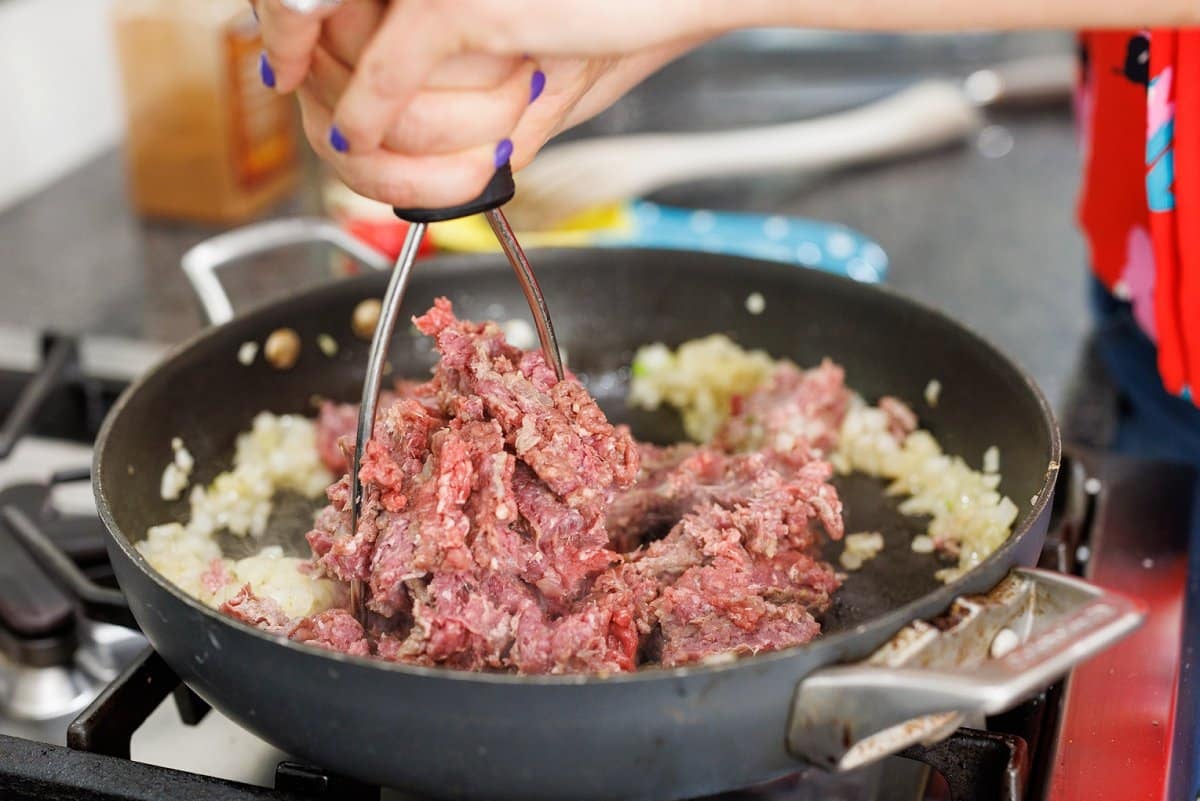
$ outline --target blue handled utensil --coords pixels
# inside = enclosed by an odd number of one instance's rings
[[[889,267],[887,254],[879,244],[857,230],[841,224],[791,216],[674,207],[636,200],[591,209],[550,230],[521,232],[521,240],[529,247],[642,248],[708,252],[764,260],[821,270],[866,283],[883,283]],[[479,218],[462,218],[433,225],[428,237],[439,250],[462,252],[482,252],[496,249],[493,235]]]

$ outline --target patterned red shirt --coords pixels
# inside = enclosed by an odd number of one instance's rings
[[[1090,31],[1081,35],[1082,72],[1078,102],[1084,157],[1084,184],[1078,213],[1097,276],[1116,297],[1129,301],[1138,324],[1157,345],[1159,370],[1164,386],[1173,393],[1200,403],[1200,350],[1200,30]]]

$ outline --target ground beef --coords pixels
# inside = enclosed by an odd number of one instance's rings
[[[813,614],[824,610],[838,582],[830,566],[811,555],[822,529],[834,539],[842,536],[841,505],[831,484],[828,463],[814,461],[796,470],[779,471],[763,453],[726,457],[725,481],[679,520],[663,538],[627,555],[618,583],[629,591],[638,628],[644,635],[658,635],[659,660],[665,665],[676,665],[723,653],[750,653],[809,642],[820,631]]]
[[[918,417],[907,404],[897,398],[890,396],[882,396],[877,404],[879,408],[887,417],[888,431],[897,442],[901,442],[918,427]]]
[[[244,584],[235,595],[220,606],[220,611],[227,615],[250,625],[275,633],[285,634],[291,629],[293,622],[276,601],[270,598],[261,598],[255,595],[250,584]]]
[[[233,581],[224,558],[219,557],[211,560],[208,569],[200,576],[200,584],[207,593],[214,594]]]
[[[320,406],[317,423],[317,445],[319,456],[327,468],[337,476],[348,471],[348,461],[352,456],[356,436],[358,405],[325,401]],[[378,409],[381,417],[399,399],[415,400],[433,414],[438,410],[436,392],[431,382],[418,382],[406,379],[395,381],[393,392],[381,392]]]
[[[748,395],[733,398],[731,415],[714,438],[713,444],[719,448],[731,451],[751,451],[770,448],[782,453],[809,451],[815,456],[825,456],[836,447],[839,430],[850,400],[850,393],[844,382],[844,370],[826,358],[818,367],[804,371],[788,361],[779,361],[763,386]]]
[[[302,619],[293,625],[288,634],[291,639],[355,655],[370,655],[370,648],[363,628],[350,612],[344,609],[331,609]]]
[[[348,470],[347,449],[353,447],[358,415],[358,406],[353,404],[341,404],[326,400],[320,407],[317,422],[317,448],[321,460],[330,471],[336,474],[344,473]],[[386,407],[381,397],[381,409]]]
[[[385,658],[471,669],[509,669],[530,672],[631,669],[637,644],[630,619],[586,597],[596,577],[622,560],[610,547],[604,516],[616,492],[629,488],[638,470],[638,451],[627,431],[614,428],[573,376],[559,382],[540,356],[508,346],[497,326],[457,321],[447,301],[440,301],[415,323],[432,337],[442,357],[430,382],[398,386],[398,396],[382,412],[363,459],[364,509],[356,533],[348,530],[348,478],[335,483],[309,537],[318,571],[345,582],[358,577],[367,583],[370,612],[384,620],[403,619],[403,624],[376,639],[375,653]],[[353,417],[354,412],[326,407],[319,424],[332,428]],[[342,438],[330,430],[324,440]]]
[[[820,631],[817,619],[838,584],[831,568],[814,556],[819,539],[842,535],[841,506],[821,454],[833,445],[847,399],[840,368],[828,363],[808,372],[781,367],[762,390],[738,400],[736,413],[713,446],[638,446],[625,428],[613,427],[573,375],[558,381],[540,354],[511,347],[495,324],[459,321],[443,298],[414,324],[433,339],[441,357],[429,382],[403,382],[382,409],[362,464],[363,508],[356,532],[349,529],[349,477],[335,482],[310,534],[314,572],[341,581],[362,579],[368,588],[367,632],[342,608],[292,622],[246,587],[222,610],[246,622],[322,647],[397,661],[467,669],[539,673],[627,671],[650,661],[675,666],[723,654],[751,653],[808,642]],[[356,409],[327,403],[318,420],[322,458],[333,468],[349,452]]]
[[[246,584],[230,599],[220,606],[220,612],[250,625],[303,642],[354,655],[369,655],[371,651],[362,627],[349,611],[342,609],[332,609],[297,620],[291,619],[273,599],[256,596],[250,584]]]
[[[615,498],[609,509],[607,524],[614,548],[621,552],[630,552],[645,541],[661,536],[689,510],[708,500],[728,502],[753,499],[756,487],[762,487],[763,471],[772,470],[774,476],[791,476],[815,461],[808,448],[798,448],[784,453],[768,449],[747,454],[730,454],[712,447],[681,445],[666,448],[642,444],[643,467],[635,485]],[[831,536],[840,536],[842,521],[834,507],[840,510],[834,489],[828,485],[810,499],[823,507],[822,519],[829,522]],[[824,476],[828,469],[819,468]]]

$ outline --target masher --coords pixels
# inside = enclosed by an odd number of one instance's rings
[[[416,255],[429,224],[483,213],[517,276],[533,318],[544,357],[560,381],[563,376],[562,362],[547,305],[533,270],[510,225],[500,207],[513,197],[515,188],[510,165],[506,163],[497,170],[481,195],[464,205],[434,209],[393,208],[395,215],[410,224],[387,287],[370,348],[359,411],[351,474],[351,536],[356,535],[362,502],[362,487],[359,473],[365,446],[373,434],[387,350],[411,275]],[[350,601],[355,617],[366,626],[365,589],[362,579],[351,580]]]

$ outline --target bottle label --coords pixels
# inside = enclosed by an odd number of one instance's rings
[[[277,94],[263,85],[259,74],[259,59],[262,47],[257,25],[248,11],[227,27],[225,38],[228,73],[228,89],[229,115],[234,177],[240,188],[248,189],[291,168],[296,158],[294,118],[290,100]]]

